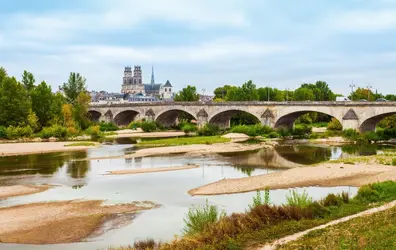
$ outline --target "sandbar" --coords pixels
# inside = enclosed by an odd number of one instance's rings
[[[180,166],[172,167],[167,167],[151,168],[131,169],[119,170],[111,171],[106,175],[117,175],[136,174],[147,173],[162,172],[173,171],[186,170],[190,169],[199,168],[199,165],[191,165],[193,164],[189,165]]]
[[[162,132],[143,132],[140,130],[121,130],[119,131],[114,131],[115,133],[116,134],[106,135],[107,138],[141,138],[159,138],[174,137],[185,136],[184,132],[177,131],[173,132],[174,131]]]
[[[0,156],[10,156],[23,155],[32,154],[49,153],[54,152],[75,151],[79,151],[86,150],[92,148],[97,147],[101,144],[97,143],[95,146],[76,146],[68,147],[65,145],[76,143],[74,140],[69,142],[42,142],[20,143],[10,143],[0,144]]]
[[[52,187],[53,186],[47,185],[13,185],[11,186],[1,186],[0,189],[0,199],[8,198],[18,196],[28,195],[45,191]]]
[[[396,167],[377,164],[370,165],[364,164],[355,165],[335,163],[326,163],[321,165],[313,167],[300,167],[268,174],[242,178],[232,179],[225,179],[196,188],[188,191],[189,195],[213,195],[239,193],[261,190],[266,188],[273,189],[282,189],[299,187],[316,186],[330,187],[335,186],[359,186],[379,181],[396,180]]]
[[[71,201],[36,203],[0,208],[0,242],[7,243],[32,244],[47,244],[68,243],[81,241],[92,233],[98,230],[105,221],[106,223],[106,217],[113,214],[132,214],[142,210],[152,209],[156,206],[150,202],[133,203],[103,206],[100,200],[87,201],[81,200],[73,200]]]

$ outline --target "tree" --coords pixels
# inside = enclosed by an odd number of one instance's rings
[[[67,103],[73,104],[74,105],[76,103],[77,99],[80,94],[81,93],[86,91],[86,79],[81,75],[79,73],[71,72],[69,76],[68,82],[63,84],[62,89],[64,91],[66,98]]]
[[[364,99],[369,101],[373,101],[376,100],[376,97],[374,93],[370,90],[366,88],[358,88],[348,97],[352,100],[354,100],[356,101]]]
[[[174,101],[178,102],[185,101],[198,101],[199,99],[199,95],[196,90],[196,88],[197,87],[188,85],[186,88],[184,88],[175,95]]]
[[[315,97],[313,91],[311,89],[303,87],[301,87],[297,89],[294,94],[294,97],[296,101],[301,101],[314,100]]]
[[[218,98],[225,99],[226,96],[228,92],[232,87],[233,86],[227,85],[222,86],[224,87],[219,87],[214,90],[215,98]]]
[[[234,86],[230,88],[229,89],[226,96],[226,100],[229,101],[252,101],[259,100],[258,90],[257,92],[256,86],[250,79],[249,81],[243,84],[242,87],[236,87]]]
[[[79,124],[81,128],[85,129],[89,127],[90,123],[89,117],[88,116],[88,112],[89,104],[91,100],[91,97],[88,92],[81,92],[78,96],[73,111],[74,120]]]
[[[53,98],[50,109],[53,116],[51,121],[50,122],[51,125],[56,124],[60,124],[63,120],[64,119],[63,115],[62,108],[65,103],[65,99],[63,95],[61,93],[57,93],[53,95]]]
[[[32,73],[29,72],[25,70],[24,71],[22,75],[22,83],[25,88],[28,92],[32,91],[34,88],[35,79]]]
[[[41,126],[45,126],[49,125],[49,122],[54,118],[54,114],[52,109],[50,108],[53,107],[54,95],[52,92],[51,87],[47,85],[45,81],[42,81],[37,87],[33,89],[31,93],[32,105],[32,109],[33,111],[37,116],[41,125]],[[61,107],[60,105],[59,108]]]
[[[7,74],[6,70],[2,67],[0,67],[0,87],[3,81],[7,76]]]
[[[14,77],[5,77],[0,87],[0,125],[7,126],[14,126],[25,125],[31,108],[31,103],[26,90],[22,84],[18,83]]]

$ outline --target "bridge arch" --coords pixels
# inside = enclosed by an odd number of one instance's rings
[[[322,110],[314,110],[306,109],[302,110],[288,113],[281,116],[275,121],[274,129],[284,126],[290,129],[293,129],[295,121],[300,117],[306,114],[314,112],[321,114],[327,115],[336,119],[342,124],[342,120],[339,119],[339,117],[335,117],[331,112],[327,112]]]
[[[103,115],[98,111],[94,110],[89,110],[88,112],[89,118],[92,121],[97,122],[101,119],[99,118]]]
[[[140,114],[138,111],[129,109],[127,110],[125,110],[118,113],[114,116],[114,122],[119,126],[125,126],[129,125],[132,121],[134,121],[136,117]]]
[[[235,109],[231,109],[227,110],[224,110],[216,113],[209,118],[207,122],[218,125],[221,128],[229,128],[231,125],[231,118],[236,115],[241,114],[248,114],[252,116],[255,121],[255,123],[261,123],[260,117],[253,113],[248,111],[249,110]]]
[[[168,128],[173,127],[177,125],[179,121],[179,118],[183,118],[186,119],[190,121],[194,120],[197,121],[197,120],[196,116],[189,111],[182,109],[168,109],[170,110],[166,110],[159,113],[156,118],[155,121],[164,126]]]
[[[359,131],[362,133],[370,131],[375,131],[378,123],[382,120],[389,116],[396,115],[396,111],[392,112],[388,112],[377,115],[372,116],[367,119],[363,121],[359,127]]]

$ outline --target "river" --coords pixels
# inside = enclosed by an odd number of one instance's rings
[[[151,238],[164,241],[173,239],[176,234],[180,235],[184,225],[183,218],[191,206],[205,203],[214,204],[228,213],[245,211],[251,203],[254,192],[228,195],[206,196],[191,197],[186,191],[202,185],[226,178],[235,178],[265,174],[275,171],[281,171],[288,167],[299,164],[308,165],[357,154],[364,155],[376,153],[384,147],[332,146],[306,145],[285,145],[279,146],[274,149],[265,149],[249,152],[213,156],[195,157],[180,155],[127,159],[121,158],[97,160],[77,160],[93,157],[113,156],[128,154],[135,150],[133,140],[123,139],[87,151],[55,153],[0,158],[0,185],[33,184],[48,184],[57,185],[56,187],[41,193],[0,200],[0,207],[36,202],[81,199],[95,199],[106,200],[106,204],[111,204],[146,200],[158,203],[162,207],[139,213],[128,225],[108,231],[97,237],[91,237],[84,242],[68,244],[46,245],[40,245],[0,244],[0,249],[74,249],[78,250],[91,249],[106,249],[110,246],[116,246],[132,244],[136,240]],[[200,168],[177,171],[115,176],[105,175],[108,171],[125,169],[179,166],[187,163],[200,165]],[[357,188],[344,186],[328,188],[316,187],[297,188],[298,192],[306,190],[313,199],[321,199],[331,192],[338,193],[342,191],[349,192],[352,196],[356,194]],[[272,204],[280,204],[285,203],[287,194],[291,190],[274,190],[269,192]]]

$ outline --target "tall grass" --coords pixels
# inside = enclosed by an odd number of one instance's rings
[[[287,205],[289,206],[293,206],[301,208],[305,208],[311,205],[313,202],[312,198],[308,196],[308,194],[305,189],[302,194],[300,194],[295,190],[291,190],[287,196],[286,194]]]
[[[207,204],[209,203],[206,200],[206,204],[202,206],[194,206],[191,208],[189,210],[184,221],[186,225],[182,231],[184,235],[193,235],[204,231],[210,225],[218,221],[218,220],[226,215],[224,211],[220,212],[216,206]]]
[[[262,196],[260,191],[258,189],[256,193],[257,194],[253,197],[253,201],[251,206],[250,204],[249,207],[251,210],[258,206],[263,205],[270,205],[270,193],[268,188],[266,188],[264,192],[264,195]]]

